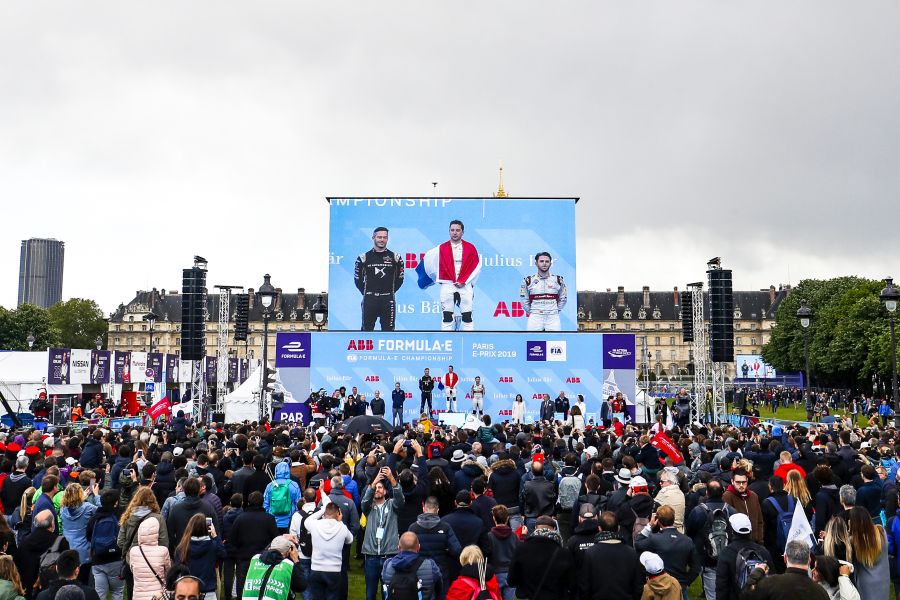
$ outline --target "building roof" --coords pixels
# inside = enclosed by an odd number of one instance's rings
[[[662,292],[647,290],[645,303],[645,291],[628,291],[620,290],[603,292],[589,291],[579,291],[577,295],[579,315],[579,320],[605,321],[614,319],[621,320],[643,320],[663,320],[672,321],[681,319],[681,299],[688,291],[675,290]],[[733,291],[735,318],[750,320],[774,319],[777,307],[791,289],[786,287],[778,290],[773,289],[756,291]],[[704,292],[705,314],[708,315],[708,293]]]

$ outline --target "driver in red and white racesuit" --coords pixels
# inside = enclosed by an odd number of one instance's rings
[[[527,331],[561,331],[560,314],[566,303],[567,299],[566,287],[561,276],[550,274],[550,267],[553,259],[548,252],[540,252],[535,257],[535,262],[538,270],[536,275],[525,277],[520,292],[523,309],[529,314],[527,324]]]

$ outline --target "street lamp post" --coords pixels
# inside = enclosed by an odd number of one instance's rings
[[[805,383],[807,395],[807,404],[808,402],[810,386],[808,342],[808,335],[813,313],[811,309],[807,305],[807,300],[801,298],[801,306],[797,311],[796,315],[803,329],[804,347],[805,371]]]
[[[895,416],[895,427],[900,427],[900,404],[898,400],[897,355],[897,345],[895,333],[895,316],[900,298],[900,290],[894,287],[892,278],[889,277],[885,279],[886,287],[881,291],[880,298],[883,302],[888,312],[889,318],[891,338],[892,376],[892,397]]]
[[[29,332],[29,333],[26,339],[27,345],[28,343],[29,352],[32,351],[34,343],[35,343],[36,339],[33,333]]]
[[[149,353],[153,353],[153,338],[154,324],[158,319],[158,315],[157,315],[151,311],[148,314],[144,315],[143,320],[148,322],[149,326]]]
[[[96,349],[99,351],[102,349],[103,341],[103,337],[102,335],[98,335],[95,340]]]
[[[262,358],[260,382],[260,407],[266,406],[265,391],[265,384],[267,364],[268,348],[268,325],[270,317],[270,309],[274,301],[276,291],[274,287],[270,282],[270,274],[264,274],[264,282],[260,287],[257,294],[263,309],[262,313],[264,325],[263,339]]]
[[[312,310],[313,323],[319,331],[323,328],[327,321],[327,317],[328,311],[326,303],[324,299],[324,294],[320,294]]]

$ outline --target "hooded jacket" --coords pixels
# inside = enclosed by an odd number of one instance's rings
[[[667,573],[663,572],[662,574],[649,578],[643,589],[641,600],[680,600],[682,597],[681,587],[676,579]]]
[[[499,525],[494,527],[489,531],[488,536],[491,551],[489,557],[490,563],[496,573],[503,573],[508,572],[509,568],[520,542],[519,538],[508,525]]]
[[[418,579],[421,583],[420,592],[420,600],[434,600],[441,597],[444,584],[441,571],[432,559],[425,558],[416,572]],[[397,571],[410,571],[415,561],[419,558],[419,554],[409,551],[403,551],[392,557],[384,563],[381,576],[385,586],[389,587]]]
[[[393,487],[393,497],[386,497],[380,508],[374,501],[374,489],[370,486],[366,486],[361,505],[361,511],[366,517],[367,524],[362,546],[362,555],[388,556],[397,554],[399,541],[397,513],[405,504],[405,499],[399,484]],[[376,539],[376,532],[379,527],[383,528],[383,536],[380,541]]]
[[[78,508],[71,508],[66,506],[62,507],[60,511],[63,527],[63,533],[68,542],[71,549],[78,551],[81,564],[90,563],[90,543],[86,535],[87,525],[93,515],[98,510],[96,506],[87,502],[83,502]]]
[[[160,544],[160,521],[151,517],[142,522],[138,528],[136,543],[128,552],[128,560],[131,567],[134,579],[134,589],[130,596],[131,600],[149,600],[163,589],[160,579],[165,582],[166,574],[171,564],[170,556],[167,546]]]
[[[421,513],[408,530],[416,534],[420,545],[420,554],[434,560],[443,573],[459,555],[462,549],[459,540],[450,524],[441,519],[439,515],[431,513]]]
[[[103,459],[103,447],[101,443],[92,437],[89,437],[85,443],[84,447],[81,453],[79,462],[83,468],[90,469],[99,469]]]
[[[206,536],[191,536],[185,562],[191,574],[201,579],[201,593],[215,592],[217,587],[216,562],[226,557],[226,551],[219,535],[214,538]]]
[[[2,504],[4,513],[8,515],[20,507],[21,499],[25,491],[31,486],[31,482],[26,473],[15,472],[10,475],[4,480],[0,493],[0,504]]]
[[[157,465],[156,478],[153,487],[154,494],[157,500],[158,505],[162,506],[170,495],[174,493],[176,486],[176,482],[174,474],[174,466],[172,462],[168,461],[162,461]]]
[[[282,529],[287,529],[290,524],[291,517],[296,510],[298,502],[301,496],[301,491],[299,485],[290,478],[290,461],[282,461],[277,464],[275,468],[275,480],[269,484],[266,488],[264,496],[264,509],[275,517],[277,526]],[[289,485],[290,505],[290,509],[288,513],[283,515],[276,515],[270,512],[271,493],[276,485]]]
[[[498,504],[502,504],[510,508],[519,507],[519,496],[521,477],[516,466],[515,462],[509,459],[503,459],[493,463],[491,474],[489,480],[489,488],[493,491],[494,497]]]
[[[322,572],[341,572],[344,546],[353,542],[353,535],[344,523],[335,519],[323,519],[324,509],[327,503],[323,503],[321,507],[304,521],[304,526],[310,533],[312,540],[311,570]]]
[[[463,463],[461,468],[455,473],[452,481],[455,492],[471,490],[471,485],[473,480],[486,474],[483,469],[477,462],[468,460]]]

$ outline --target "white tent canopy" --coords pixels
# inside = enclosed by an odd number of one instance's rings
[[[232,392],[226,395],[223,400],[226,423],[239,423],[245,420],[254,421],[259,420],[259,407],[258,400],[253,395],[259,391],[261,382],[261,373],[258,360],[250,364],[250,373],[246,380]]]
[[[46,381],[48,369],[48,353],[43,350],[33,352],[0,352],[0,390],[15,412],[28,412],[31,401],[39,396],[40,391],[46,392],[48,396],[67,394],[80,394],[83,386],[79,384],[65,385],[47,385]],[[5,410],[0,404],[0,414],[5,414]]]

